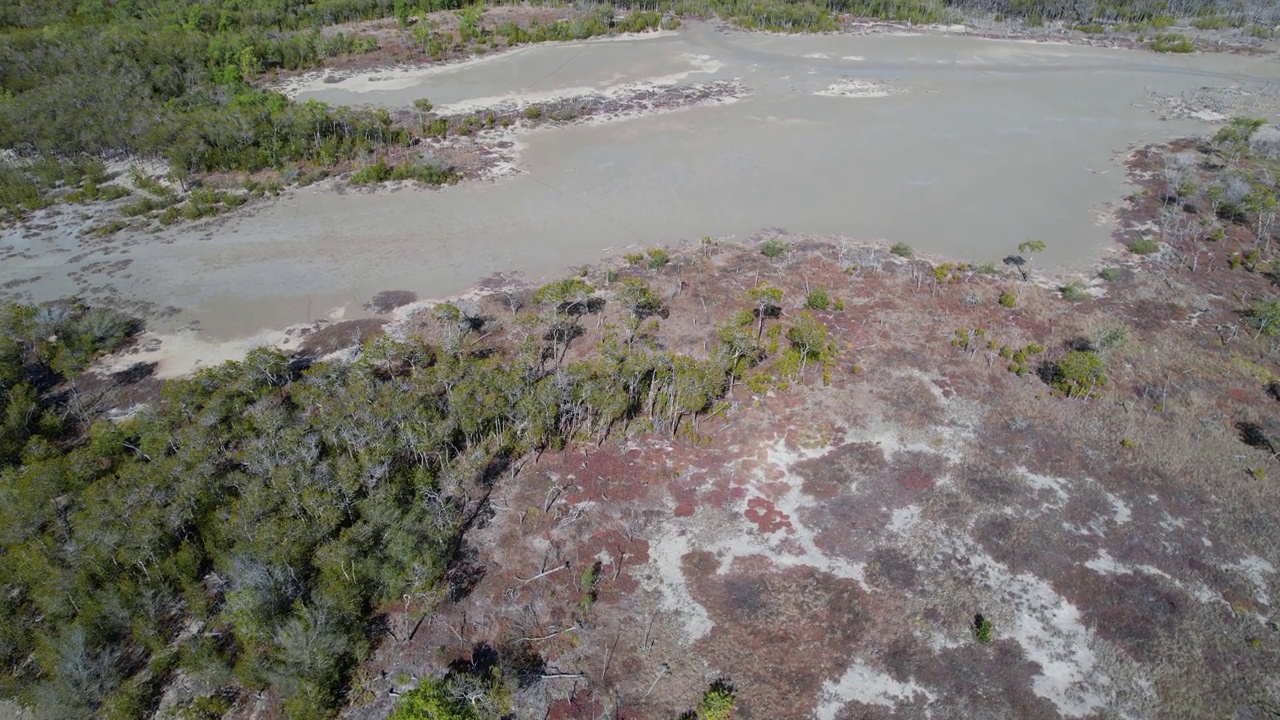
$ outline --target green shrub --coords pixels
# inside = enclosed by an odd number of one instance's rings
[[[309,172],[299,177],[297,184],[301,187],[306,187],[329,177],[329,172],[323,168],[318,170]],[[254,191],[261,193],[263,189],[259,189]]]
[[[891,245],[889,252],[893,255],[908,259],[914,258],[914,252],[910,246],[901,242]]]
[[[446,681],[428,678],[417,688],[400,697],[387,720],[481,720],[473,707],[462,700],[449,696]]]
[[[461,177],[454,167],[438,160],[429,159],[416,162],[403,164],[392,169],[391,180],[412,180],[422,184],[435,186],[456,183]]]
[[[1102,350],[1107,351],[1114,350],[1124,345],[1128,337],[1128,333],[1124,326],[1118,326],[1105,331],[1098,340],[1098,345]]]
[[[801,312],[786,333],[790,346],[778,365],[779,373],[801,379],[810,362],[827,362],[834,358],[834,343],[829,343],[829,334],[827,328],[807,312]]]
[[[541,107],[536,105],[531,105],[525,109],[523,114],[526,119],[533,121],[540,119],[543,115],[543,111]]]
[[[638,265],[644,261],[645,257],[643,253],[634,252],[636,253],[628,253],[624,255],[624,259],[628,264],[633,266]]]
[[[356,171],[351,178],[350,183],[355,185],[381,183],[391,179],[391,169],[383,158],[379,158],[376,162],[371,165],[366,166]]]
[[[120,213],[126,217],[135,217],[145,215],[163,207],[162,203],[154,198],[149,196],[144,196],[132,203],[127,204],[120,208]]]
[[[1073,302],[1079,302],[1088,299],[1089,296],[1083,285],[1077,282],[1074,282],[1060,288],[1061,296],[1066,300]]]
[[[662,312],[662,298],[645,281],[635,278],[623,278],[622,287],[618,294],[618,299],[621,304],[628,309],[632,316],[637,319],[643,319]]]
[[[1157,252],[1159,248],[1159,243],[1155,240],[1149,237],[1144,237],[1132,242],[1129,246],[1129,250],[1135,254],[1142,255],[1148,255]]]
[[[760,247],[760,253],[766,257],[771,258],[776,258],[786,253],[788,248],[786,244],[776,238],[772,238],[763,242]]]
[[[1192,27],[1203,30],[1221,30],[1240,26],[1239,22],[1227,17],[1221,16],[1214,15],[1196,18],[1191,23]]]
[[[396,166],[390,166],[380,157],[374,164],[366,166],[355,172],[349,182],[354,185],[373,184],[391,181],[411,180],[430,185],[450,184],[457,181],[459,175],[452,167],[437,161],[424,161]]]
[[[1085,350],[1074,350],[1069,352],[1056,362],[1048,362],[1041,366],[1040,373],[1043,380],[1052,387],[1071,397],[1081,397],[1089,395],[1098,387],[1105,385],[1107,381],[1104,364],[1099,356],[1094,352]]]
[[[1003,307],[1011,309],[1015,307],[1017,303],[1017,296],[1013,291],[1009,290],[1002,291],[997,302]]]
[[[723,680],[717,680],[704,694],[693,714],[694,720],[728,720],[732,717],[735,706],[734,688]]]
[[[449,123],[447,118],[440,117],[432,119],[423,125],[423,133],[428,137],[433,137],[442,139],[446,137],[448,133]]]
[[[807,295],[806,306],[811,309],[818,310],[826,310],[830,305],[830,299],[827,289],[820,287],[813,290]]]
[[[1117,281],[1122,277],[1123,273],[1121,269],[1117,267],[1109,267],[1099,270],[1098,277],[1108,282],[1113,282]]]
[[[990,619],[981,614],[975,616],[972,628],[975,639],[980,643],[987,644],[991,641],[993,632],[993,624]]]
[[[1266,124],[1266,120],[1258,118],[1240,117],[1234,117],[1224,126],[1217,131],[1213,138],[1213,142],[1220,145],[1227,144],[1243,144],[1248,142],[1256,131]],[[1217,185],[1217,190],[1221,192],[1221,187]]]
[[[100,236],[104,236],[113,234],[128,227],[128,222],[121,220],[113,220],[107,222],[102,225],[96,227],[93,231],[93,233]]]
[[[182,720],[217,720],[225,715],[231,708],[231,703],[222,696],[197,696],[193,701],[179,709],[176,714]]]
[[[1273,299],[1256,302],[1244,312],[1246,323],[1255,330],[1258,335],[1273,336],[1280,334],[1280,298]]]
[[[1174,33],[1163,33],[1156,36],[1151,42],[1149,46],[1154,52],[1169,53],[1189,53],[1194,52],[1195,48],[1191,39],[1185,36]]]
[[[654,270],[658,270],[666,266],[670,261],[670,256],[668,252],[661,248],[652,248],[647,251],[648,259],[648,268]]]

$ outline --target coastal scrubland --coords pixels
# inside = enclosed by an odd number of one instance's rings
[[[1121,214],[1123,248],[1089,272],[1060,278],[1035,266],[1036,239],[1015,243],[1002,263],[963,262],[888,246],[764,231],[744,243],[707,238],[619,257],[536,288],[494,281],[453,302],[429,304],[333,359],[325,342],[291,355],[267,348],[183,379],[156,382],[145,365],[108,373],[91,365],[98,354],[127,352],[137,321],[73,303],[4,307],[0,351],[5,443],[0,448],[1,692],[47,717],[456,717],[807,718],[985,714],[992,717],[1219,716],[1272,712],[1280,701],[1277,554],[1277,311],[1274,178],[1280,143],[1266,124],[1238,118],[1212,137],[1141,149],[1130,159],[1135,191]]]

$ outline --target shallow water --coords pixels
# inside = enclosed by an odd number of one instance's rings
[[[1173,95],[1203,86],[1255,88],[1280,79],[1280,63],[1273,58],[1220,55],[1170,56],[1139,52],[941,36],[779,36],[728,34],[695,23],[678,32],[640,38],[529,47],[463,64],[410,72],[380,72],[329,83],[319,76],[291,88],[297,98],[403,106],[422,96],[455,107],[604,90],[632,83],[739,79],[751,94],[736,102],[625,120],[532,130],[516,137],[522,148],[517,175],[435,191],[410,189],[371,193],[305,188],[226,220],[114,240],[110,256],[97,249],[70,263],[86,244],[69,233],[42,236],[5,231],[0,247],[29,242],[33,259],[7,258],[0,267],[0,282],[42,275],[16,291],[36,301],[65,293],[69,285],[181,309],[160,327],[199,319],[205,333],[226,338],[322,317],[340,305],[350,313],[379,290],[408,289],[427,297],[447,296],[496,271],[519,270],[536,280],[629,248],[707,236],[744,238],[763,228],[905,242],[920,250],[980,261],[998,259],[1032,236],[1049,244],[1036,263],[1079,267],[1096,259],[1110,244],[1105,214],[1126,192],[1120,160],[1131,147],[1208,130],[1210,123],[1164,119],[1148,90]],[[91,272],[69,282],[66,273],[89,262],[133,260],[113,276]]]

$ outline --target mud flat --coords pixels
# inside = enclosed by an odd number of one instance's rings
[[[532,281],[625,249],[701,237],[744,237],[762,228],[905,242],[918,249],[977,260],[998,259],[1028,237],[1042,238],[1050,247],[1036,262],[1069,267],[1092,262],[1110,243],[1109,213],[1127,190],[1121,164],[1133,146],[1207,131],[1212,120],[1239,110],[1275,116],[1267,84],[1280,78],[1280,64],[1267,57],[1201,54],[1176,57],[1120,50],[929,35],[785,37],[722,32],[693,23],[677,32],[603,41],[543,45],[431,69],[379,71],[337,78],[302,76],[288,90],[294,97],[404,108],[422,96],[451,111],[509,107],[556,98],[605,97],[621,88],[663,88],[728,81],[744,87],[735,102],[711,102],[659,113],[617,113],[611,118],[497,134],[509,172],[492,181],[466,183],[440,190],[343,191],[330,184],[296,190],[228,217],[151,234],[125,231],[105,239],[80,235],[87,223],[77,208],[57,208],[0,234],[0,285],[8,297],[37,302],[69,293],[144,309],[156,330],[191,328],[208,339],[230,340],[343,312],[353,318],[376,292],[402,288],[430,298],[450,295],[497,271],[521,271]],[[1195,105],[1212,96],[1212,108]]]

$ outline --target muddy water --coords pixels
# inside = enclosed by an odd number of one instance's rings
[[[413,72],[378,72],[333,83],[316,77],[289,90],[300,99],[402,106],[427,96],[439,107],[461,107],[603,90],[629,84],[739,79],[751,93],[737,102],[618,121],[534,130],[519,134],[518,175],[436,191],[409,189],[374,194],[305,188],[226,220],[149,235],[118,236],[106,250],[86,246],[70,232],[5,233],[0,246],[30,245],[26,255],[0,263],[0,282],[41,276],[18,290],[31,300],[64,294],[68,286],[176,307],[181,313],[152,325],[173,326],[198,318],[209,335],[231,337],[317,318],[342,305],[351,313],[378,290],[409,289],[430,297],[456,293],[487,273],[518,269],[534,280],[624,249],[710,235],[745,237],[762,228],[903,241],[918,249],[976,260],[998,259],[1032,236],[1050,247],[1036,262],[1068,266],[1088,264],[1107,248],[1110,233],[1100,217],[1127,192],[1118,159],[1134,145],[1212,129],[1207,121],[1170,119],[1148,91],[1174,95],[1204,86],[1255,89],[1280,78],[1280,61],[1226,55],[1162,56],[1149,53],[942,36],[786,37],[723,33],[695,24],[678,32],[643,38],[530,47],[456,66]],[[99,265],[69,281],[68,273],[92,262],[133,261],[110,274]]]

